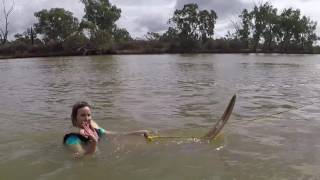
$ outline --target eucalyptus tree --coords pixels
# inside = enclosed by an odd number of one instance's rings
[[[282,13],[280,15],[280,25],[278,33],[280,44],[281,49],[283,52],[287,52],[291,50],[297,50],[311,52],[312,50],[312,46],[313,44],[318,38],[315,32],[317,24],[317,23],[313,21],[309,18],[305,16],[301,16],[300,10],[299,9],[295,10],[291,8],[287,8],[289,9],[284,9]]]
[[[270,49],[272,43],[274,39],[274,35],[273,37],[274,32],[277,18],[277,9],[273,8],[273,6],[268,2],[267,2],[263,4],[258,5],[260,6],[255,5],[252,11],[250,12],[252,20],[253,40],[253,50],[256,51],[261,40],[263,40],[265,48]]]
[[[206,10],[199,11],[199,15],[198,13],[199,19],[199,32],[201,35],[201,40],[204,42],[209,39],[213,37],[214,33],[214,29],[217,17],[217,15],[213,10],[207,11],[208,10]]]
[[[214,33],[214,29],[217,17],[216,13],[212,10],[209,11],[205,10],[199,10],[198,4],[186,4],[181,10],[177,9],[174,13],[173,17],[168,22],[173,25],[167,35],[172,34],[174,31],[178,35],[181,45],[186,47],[193,48],[193,46],[196,42],[201,40],[203,42],[213,37]]]
[[[172,27],[169,27],[168,30],[159,37],[159,40],[165,42],[175,42],[179,41],[179,36],[178,32],[179,33],[177,29]]]
[[[110,3],[109,0],[81,0],[81,1],[85,6],[85,14],[83,18],[83,22],[87,22],[90,26],[88,26],[91,30],[96,31],[100,30],[105,31],[110,31],[110,32],[116,27],[115,23],[120,17],[121,13],[121,9],[118,8]]]
[[[312,52],[313,50],[313,46],[314,42],[315,42],[320,39],[319,38],[315,32],[317,28],[317,22],[313,21],[309,18],[305,16],[303,16],[300,21],[302,25],[303,28],[304,26],[304,30],[302,34],[301,32],[300,39],[300,46],[304,48],[304,50],[308,52]]]
[[[12,13],[14,8],[14,1],[12,1],[12,4],[8,10],[6,6],[7,5],[7,1],[6,0],[2,0],[2,13],[3,18],[1,17],[0,21],[1,25],[0,30],[0,42],[1,44],[5,44],[7,41],[9,30],[8,31],[9,21],[9,17]],[[1,22],[2,21],[4,22]]]
[[[304,52],[311,52],[313,44],[318,38],[315,32],[317,23],[311,20],[307,16],[302,16],[299,9],[295,10],[291,8],[285,9],[278,15],[278,10],[271,5],[272,4],[268,3],[261,4],[259,6],[255,5],[253,10],[249,11],[245,8],[239,16],[241,20],[240,25],[236,27],[235,38],[240,40],[244,45],[250,45],[255,52],[261,43],[263,46],[264,50],[268,51],[273,50],[277,48],[282,52],[287,52],[291,51],[298,52],[297,50]]]
[[[267,3],[263,4],[265,5],[260,6],[260,12],[262,15],[264,23],[264,28],[262,31],[262,35],[261,33],[264,43],[264,49],[270,51],[276,44],[276,38],[275,33],[277,30],[278,18],[277,13],[277,9],[272,6],[271,4]]]
[[[294,48],[300,51],[308,52],[312,52],[312,47],[313,43],[317,40],[317,36],[315,32],[317,24],[316,22],[309,20],[311,19],[305,16],[300,16],[296,23],[295,24],[293,30],[293,41],[292,41]]]
[[[174,24],[175,25],[175,29],[177,29],[179,36],[181,39],[190,40],[198,40],[198,35],[197,31],[198,27],[198,23],[199,23],[197,15],[198,15],[198,5],[196,4],[187,4],[186,6],[185,4],[182,10],[175,10],[174,15],[170,20],[169,22]]]
[[[115,42],[124,42],[129,41],[133,39],[128,31],[124,28],[120,28],[116,27],[115,29],[114,27],[113,34],[113,38]]]
[[[17,41],[22,42],[26,44],[30,44],[34,45],[35,37],[35,33],[33,29],[33,27],[29,27],[31,28],[27,28],[27,30],[20,34],[21,33],[18,33],[14,35],[15,39],[15,41]],[[37,39],[36,39],[38,43],[41,40]]]
[[[247,9],[244,9],[239,16],[240,19],[241,17],[241,23],[239,24],[235,24],[236,31],[235,34],[235,38],[240,40],[242,43],[245,49],[249,48],[249,45],[251,37],[250,37],[252,25],[252,17],[250,13],[249,13]]]
[[[81,23],[81,27],[89,31],[90,37],[93,43],[102,48],[109,46],[114,41],[118,42],[130,40],[132,39],[129,33],[126,29],[117,27],[116,22],[121,16],[121,9],[118,8],[110,3],[109,0],[80,0],[85,6],[85,14]]]
[[[50,42],[48,41],[53,40],[59,43],[63,42],[67,38],[79,30],[79,23],[77,18],[73,17],[73,15],[71,12],[67,11],[62,8],[53,8],[49,10],[44,9],[38,12],[34,13],[35,16],[38,20],[38,22],[34,24],[35,30],[38,34],[42,35],[45,42]]]
[[[281,50],[281,51],[286,52],[289,50],[291,42],[293,39],[295,28],[294,26],[297,25],[297,21],[300,16],[300,11],[298,10],[294,10],[291,8],[287,9],[284,9],[280,15],[279,31],[278,32],[279,43]]]

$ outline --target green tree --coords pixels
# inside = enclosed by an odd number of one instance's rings
[[[87,24],[91,24],[90,28],[94,31],[98,30],[107,31],[111,32],[114,28],[116,28],[115,22],[119,19],[122,11],[115,6],[110,4],[109,0],[81,0],[81,1],[85,6],[85,14],[83,18],[83,21],[89,23]]]
[[[84,34],[84,33],[79,31],[79,32],[74,33],[66,38],[62,45],[64,52],[68,52],[72,53],[75,52],[79,52],[80,49],[86,46],[89,42],[87,38]]]
[[[199,32],[201,35],[201,40],[204,42],[213,37],[214,33],[214,29],[217,17],[216,13],[212,10],[210,10],[210,12],[206,10],[202,10],[204,11],[199,11]]]
[[[132,38],[127,30],[123,28],[115,28],[113,34],[113,38],[115,42],[125,42],[131,40],[132,40]]]
[[[173,29],[169,29],[171,32],[166,33],[173,35],[172,33],[177,33],[180,43],[183,48],[195,48],[195,44],[201,39],[203,43],[214,35],[214,29],[217,17],[216,13],[212,10],[208,11],[206,10],[200,11],[197,4],[187,4],[180,10],[175,10],[173,17],[168,22],[174,25]]]
[[[317,23],[314,21],[310,20],[310,18],[303,16],[301,20],[302,27],[305,27],[303,33],[302,32],[300,36],[297,37],[300,37],[300,47],[304,48],[305,51],[309,52],[313,52],[313,45],[315,41],[319,40],[319,39],[315,32],[317,28]]]
[[[178,32],[175,28],[171,27],[169,27],[167,31],[159,38],[160,41],[167,42],[174,42],[178,41]]]
[[[262,37],[264,37],[264,39],[265,43],[271,45],[272,38],[273,22],[273,15],[276,14],[277,10],[273,8],[273,6],[268,2],[265,3],[258,6],[256,4],[251,14],[253,22],[253,50],[256,51],[260,42]]]
[[[96,48],[103,49],[109,48],[115,42],[122,42],[127,41],[132,39],[130,35],[126,29],[122,28],[118,28],[115,23],[120,17],[121,13],[121,9],[118,8],[110,3],[109,0],[80,0],[85,6],[85,14],[81,23],[81,27],[88,30],[90,35],[90,39],[92,43]]]
[[[85,6],[85,14],[83,18],[82,23],[83,27],[89,30],[92,36],[96,37],[95,33],[102,34],[110,33],[110,37],[113,32],[116,28],[117,27],[115,23],[120,17],[121,12],[120,8],[119,10],[116,6],[110,4],[109,0],[81,0],[81,1]]]
[[[33,28],[31,27],[32,28],[27,28],[27,30],[22,33],[23,34],[18,33],[14,35],[16,41],[25,42],[23,43],[30,44],[34,45],[35,40],[37,41],[35,42],[41,42],[40,39],[35,39],[35,33],[34,32]]]
[[[248,11],[245,8],[239,16],[241,19],[240,27],[236,26],[236,30],[234,38],[239,40],[246,45],[251,43],[253,51],[256,51],[261,44],[265,51],[270,51],[277,47],[282,52],[312,52],[313,48],[313,44],[318,38],[315,33],[317,22],[311,21],[309,17],[301,16],[300,9],[294,10],[291,8],[286,9],[282,11],[280,15],[278,15],[277,10],[269,2],[262,4],[258,5],[260,6],[255,5],[252,11]]]
[[[146,39],[150,41],[159,41],[161,37],[162,36],[158,33],[152,32],[148,32],[146,36],[145,34]]]
[[[317,36],[315,33],[317,23],[311,20],[305,16],[301,16],[300,10],[294,10],[291,8],[290,8],[283,10],[283,11],[280,16],[280,22],[278,34],[279,41],[280,47],[283,52],[287,52],[295,50],[295,51],[298,50],[303,51],[312,52],[312,47],[313,43],[317,40]]]
[[[63,42],[67,37],[78,31],[79,27],[79,23],[77,19],[78,18],[73,17],[73,15],[71,12],[67,11],[62,8],[53,8],[49,10],[50,11],[44,9],[34,14],[37,19],[38,17],[38,23],[35,24],[35,31],[39,34],[43,35],[43,40],[46,42],[50,42],[48,41],[53,40],[59,43]]]
[[[264,23],[264,26],[262,32],[262,36],[264,44],[263,43],[263,48],[268,51],[272,50],[273,46],[275,43],[276,38],[275,33],[277,30],[278,18],[277,13],[277,9],[272,6],[271,4],[267,3],[266,3],[261,6],[260,7],[260,12],[262,15]]]
[[[276,26],[278,18],[277,17],[277,9],[272,6],[268,1],[266,3],[254,6],[253,10],[249,12],[246,8],[245,8],[239,16],[241,19],[240,28],[236,28],[236,37],[243,43],[245,48],[248,48],[251,41],[252,45],[252,50],[256,51],[260,43],[263,42],[263,46],[265,50],[271,50],[273,44],[275,44],[275,38],[274,34],[276,30]]]
[[[246,8],[245,8],[239,16],[241,18],[241,22],[240,27],[236,27],[236,34],[235,32],[236,39],[239,39],[243,44],[245,49],[249,48],[250,36],[251,33],[250,33],[252,25],[251,20],[252,20],[252,16],[251,15]]]
[[[176,27],[177,30],[180,37],[181,38],[183,39],[198,40],[198,35],[196,31],[197,31],[198,24],[197,13],[198,15],[197,9],[198,11],[198,5],[196,4],[187,4],[186,6],[185,4],[182,10],[175,10],[174,15],[170,20]]]

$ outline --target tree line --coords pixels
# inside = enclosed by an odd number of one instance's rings
[[[299,9],[295,10],[291,8],[285,9],[279,13],[277,9],[273,7],[270,3],[266,3],[256,6],[250,11],[244,9],[240,15],[241,23],[236,28],[235,34],[233,34],[233,38],[241,42],[243,48],[252,48],[255,52],[259,48],[266,51],[289,52],[312,52],[314,42],[318,40],[318,38],[315,32],[317,23],[302,15]]]
[[[299,9],[288,8],[280,12],[268,2],[255,5],[252,10],[244,9],[239,16],[239,20],[233,23],[234,28],[233,32],[229,32],[225,37],[214,39],[214,30],[218,16],[214,10],[200,10],[197,4],[193,3],[184,5],[182,9],[176,9],[173,15],[168,21],[169,26],[168,30],[161,34],[156,32],[150,32],[146,34],[146,40],[137,40],[133,39],[127,30],[116,25],[116,21],[121,17],[121,10],[107,0],[80,0],[84,5],[84,16],[80,21],[70,12],[62,8],[44,9],[33,14],[38,21],[24,32],[16,34],[14,40],[10,41],[7,40],[8,29],[8,17],[12,12],[13,4],[8,12],[5,7],[5,0],[2,0],[3,3],[6,26],[0,28],[0,53],[15,56],[56,55],[94,54],[117,53],[164,53],[187,52],[268,52],[291,53],[315,53],[315,42],[319,39],[315,32],[318,24],[307,17],[302,15]]]
[[[217,39],[213,39],[214,29],[217,18],[216,14],[213,10],[209,11],[205,10],[199,10],[197,4],[187,4],[180,10],[176,10],[173,17],[168,21],[173,25],[162,35],[155,33],[149,33],[149,39],[165,42],[169,42],[176,48],[191,50],[193,49],[212,50],[220,50],[223,52],[266,52],[289,53],[314,53],[314,43],[319,39],[315,32],[316,31],[317,23],[313,21],[308,17],[302,16],[299,9],[295,10],[291,8],[285,9],[279,13],[277,9],[268,2],[259,5],[255,5],[252,10],[244,9],[239,16],[239,21],[233,23],[234,29],[233,33],[229,32],[224,38]]]
[[[6,40],[1,41],[0,52],[9,54],[16,53],[46,54],[58,55],[83,53],[83,51],[92,51],[102,53],[113,48],[116,43],[127,42],[133,40],[127,30],[123,28],[120,28],[114,23],[120,18],[121,10],[107,0],[80,0],[84,5],[84,11],[85,13],[80,22],[72,13],[62,8],[52,8],[48,10],[46,9],[33,13],[37,20],[38,21],[24,32],[13,35],[16,39],[10,42]]]

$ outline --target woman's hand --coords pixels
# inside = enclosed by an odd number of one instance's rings
[[[98,137],[99,139],[97,132],[96,134],[94,127],[93,129],[89,123],[82,123],[82,128],[84,128],[80,130],[80,134],[84,136],[85,137],[89,138],[89,140],[93,141],[98,142]]]
[[[127,133],[127,135],[141,135],[145,137],[148,137],[150,133],[150,131],[146,130],[140,130],[136,131]]]

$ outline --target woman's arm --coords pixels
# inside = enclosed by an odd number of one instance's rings
[[[84,155],[87,155],[95,153],[97,149],[97,143],[98,143],[96,139],[97,138],[95,138],[91,136],[89,136],[89,141],[86,147],[86,153],[85,151]]]
[[[141,135],[147,137],[150,132],[147,130],[140,130],[136,131],[130,132],[125,133],[125,135]]]
[[[147,134],[151,133],[147,130],[141,130],[129,132],[119,132],[104,130],[105,134],[108,135],[138,135],[145,136],[145,137],[149,135]],[[97,129],[102,128],[93,120],[91,120],[91,126]]]
[[[121,132],[109,131],[105,130],[105,134],[108,135],[117,135],[121,136],[132,135],[138,135],[146,137],[149,137],[147,136],[151,133],[147,130],[141,130],[129,132]]]
[[[129,132],[121,132],[109,131],[105,130],[105,134],[110,135],[142,135],[149,134],[149,131],[147,130],[141,130]]]
[[[95,150],[96,152],[97,146],[97,142],[93,141],[89,142],[87,142],[89,143],[85,145],[81,144],[74,144],[68,145],[68,147],[73,153],[73,157],[76,158],[80,158],[86,155],[94,154]]]

